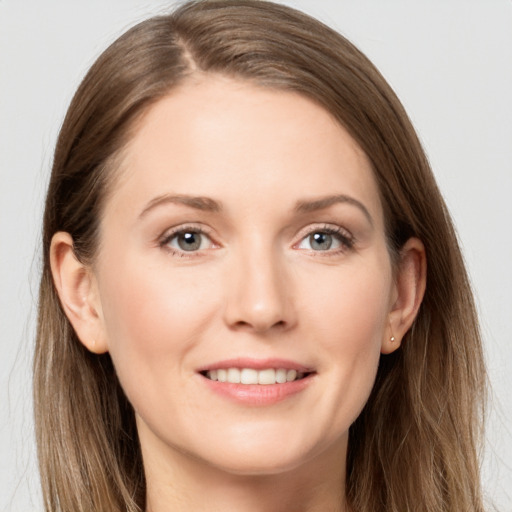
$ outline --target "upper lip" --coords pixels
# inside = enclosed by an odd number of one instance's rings
[[[202,372],[221,369],[238,368],[248,368],[258,370],[268,369],[270,368],[279,369],[281,368],[289,370],[293,369],[299,372],[307,373],[314,371],[313,368],[305,366],[297,362],[287,359],[275,358],[257,359],[253,358],[239,357],[215,362],[198,368],[197,372]]]

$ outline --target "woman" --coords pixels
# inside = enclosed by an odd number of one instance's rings
[[[35,401],[40,465],[47,510],[282,510],[427,511],[482,510],[477,456],[484,378],[479,332],[467,278],[451,222],[413,128],[397,98],[371,63],[343,37],[301,13],[276,4],[245,0],[188,3],[170,15],[142,22],[117,40],[94,64],[72,101],[57,144],[44,221],[44,258],[35,367]]]

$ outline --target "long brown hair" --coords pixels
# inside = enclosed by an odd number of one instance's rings
[[[482,511],[477,453],[481,432],[485,379],[480,336],[470,287],[453,226],[415,131],[397,97],[370,61],[341,35],[317,21],[291,8],[257,0],[209,0],[187,3],[173,13],[144,21],[125,33],[103,53],[89,71],[72,100],[57,143],[44,216],[43,249],[44,259],[40,291],[38,329],[34,368],[34,397],[39,461],[46,511],[143,511],[145,504],[145,480],[133,411],[118,382],[109,354],[90,354],[78,340],[59,303],[48,262],[52,235],[60,230],[72,234],[76,256],[83,262],[93,262],[98,241],[98,224],[108,192],[115,186],[116,159],[146,109],[195,73],[219,73],[267,87],[298,92],[323,106],[345,127],[370,158],[381,195],[390,253],[396,259],[402,245],[412,235],[424,241],[428,262],[427,290],[417,318],[397,352],[382,356],[374,389],[363,411],[350,430],[346,488],[348,507],[359,512],[402,512],[408,510],[436,512]]]

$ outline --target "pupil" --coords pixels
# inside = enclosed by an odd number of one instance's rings
[[[319,250],[327,250],[331,247],[332,243],[332,235],[325,233],[313,233],[310,238],[311,248]]]
[[[178,239],[178,244],[180,248],[186,251],[191,251],[199,249],[201,243],[200,234],[191,232],[181,234]]]

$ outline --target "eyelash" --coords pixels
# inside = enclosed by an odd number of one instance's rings
[[[317,226],[308,229],[305,233],[301,235],[300,241],[293,246],[296,247],[308,238],[315,234],[324,234],[333,236],[340,243],[340,247],[336,249],[320,250],[304,249],[314,256],[321,256],[323,257],[336,256],[340,254],[351,250],[354,248],[355,240],[353,236],[346,230],[338,226],[324,224],[323,226]]]
[[[340,227],[331,225],[324,225],[308,229],[305,233],[301,234],[300,241],[292,246],[295,248],[309,237],[315,234],[323,234],[330,235],[337,239],[340,244],[339,248],[332,250],[318,251],[305,249],[311,254],[315,256],[334,256],[344,252],[354,249],[355,239],[348,231]],[[190,258],[200,256],[203,250],[188,251],[180,250],[170,247],[170,242],[176,237],[188,233],[192,233],[208,237],[213,245],[217,245],[212,240],[210,234],[204,228],[192,225],[182,225],[163,235],[159,241],[159,246],[167,251],[173,256]]]
[[[209,234],[204,228],[192,225],[182,225],[163,235],[159,242],[159,246],[163,249],[167,251],[173,256],[188,258],[200,256],[202,252],[201,250],[195,251],[191,251],[177,250],[169,245],[172,240],[176,237],[188,233],[192,233],[207,236],[211,241],[211,237]]]

